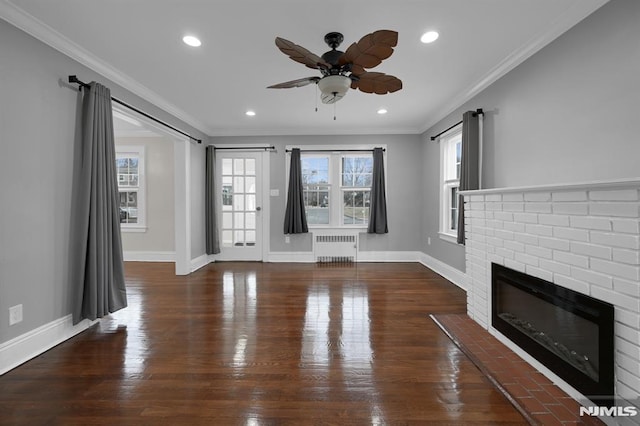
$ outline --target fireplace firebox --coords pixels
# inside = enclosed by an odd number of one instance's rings
[[[614,389],[614,309],[611,305],[544,280],[492,263],[492,326],[548,368],[597,405],[613,406]]]

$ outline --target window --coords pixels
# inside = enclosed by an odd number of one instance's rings
[[[440,221],[440,234],[442,238],[454,242],[457,240],[458,209],[458,194],[461,163],[462,135],[462,126],[458,126],[440,138],[441,158],[441,191],[440,202],[441,206]]]
[[[370,191],[372,183],[373,159],[371,154],[364,156],[360,155],[354,156],[350,155],[341,157],[341,188],[343,204],[343,210],[342,215],[343,225],[367,225],[369,217],[370,195]]]
[[[373,168],[373,155],[369,152],[347,152],[345,147],[340,147],[334,152],[326,153],[301,152],[301,164],[304,202],[308,226],[313,227],[367,227],[369,218],[370,196]],[[313,147],[317,149],[329,149],[325,147]],[[307,151],[312,151],[312,147],[306,147]],[[346,150],[340,153],[339,149]]]
[[[256,197],[257,179],[255,158],[221,158],[222,196],[222,247],[255,247],[257,239]]]
[[[321,156],[301,154],[301,164],[303,191],[303,196],[308,225],[326,225],[330,224],[330,195],[331,190],[329,169],[330,161],[330,156]]]
[[[121,227],[122,230],[140,230],[144,231],[145,227],[144,190],[144,147],[140,146],[116,146],[116,169],[119,193],[119,211]]]

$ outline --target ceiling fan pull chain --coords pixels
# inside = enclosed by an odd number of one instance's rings
[[[333,103],[334,109],[334,114],[333,119],[335,122],[336,118],[336,108],[337,110],[336,102]]]
[[[318,99],[319,95],[318,90],[318,86],[316,83],[316,87],[315,104],[315,112],[318,112]]]

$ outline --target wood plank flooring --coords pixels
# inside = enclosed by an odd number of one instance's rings
[[[425,267],[411,263],[335,265],[221,262],[210,265],[186,277],[175,277],[172,264],[126,263],[129,307],[102,320],[98,325],[0,377],[0,425],[102,425],[400,425],[527,424],[521,415],[429,318],[430,313],[464,313],[466,308],[466,293]]]

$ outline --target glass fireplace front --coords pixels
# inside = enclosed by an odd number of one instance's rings
[[[614,309],[612,305],[497,264],[492,264],[492,326],[584,395],[600,405],[612,405],[614,392],[613,342],[614,338]]]

